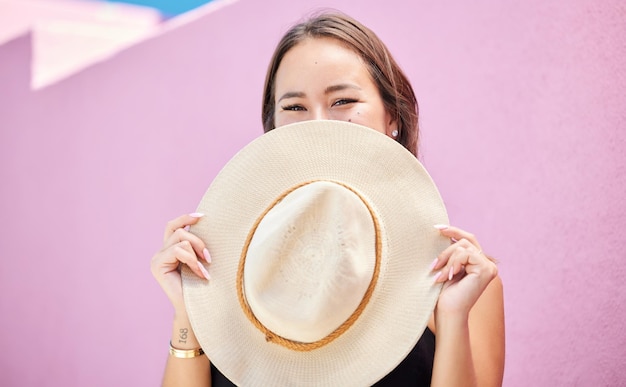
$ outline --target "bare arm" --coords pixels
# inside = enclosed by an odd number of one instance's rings
[[[196,223],[203,214],[191,214],[182,216],[168,223],[165,230],[163,248],[152,258],[151,271],[170,300],[175,310],[175,315],[172,330],[171,343],[174,348],[183,350],[196,349],[200,347],[187,316],[183,299],[181,275],[178,269],[181,264],[185,264],[198,276],[208,280],[209,275],[202,262],[210,263],[210,257],[202,240],[187,231],[184,227]],[[166,364],[163,380],[162,387],[206,387],[210,386],[210,365],[208,357],[204,355],[191,358],[178,358],[170,354]]]
[[[191,387],[211,387],[210,372],[210,365],[208,357],[204,355],[192,358],[178,358],[169,354],[165,369],[162,386],[165,387],[176,387],[180,386]],[[186,315],[174,318],[172,337],[171,341],[173,346],[178,349],[195,349],[200,347]]]
[[[488,286],[472,309],[469,316],[470,342],[478,385],[482,387],[501,386],[504,372],[505,354],[505,332],[502,280],[497,276]]]
[[[432,386],[501,386],[504,369],[504,316],[502,282],[498,276],[495,264],[480,251],[480,247],[474,236],[461,230],[451,227],[442,231],[443,234],[459,241],[440,254],[435,270],[441,273],[436,281],[445,283],[434,314],[434,331],[436,335],[436,349],[433,369]],[[453,278],[449,279],[451,270]]]

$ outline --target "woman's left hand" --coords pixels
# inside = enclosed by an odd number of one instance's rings
[[[474,235],[458,228],[450,226],[436,226],[440,231],[442,235],[451,239],[452,244],[438,255],[433,267],[435,283],[444,283],[437,305],[438,312],[451,313],[461,313],[467,316],[469,312],[490,282],[496,277],[498,271],[495,262],[486,256]]]

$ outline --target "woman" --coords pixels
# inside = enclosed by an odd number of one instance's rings
[[[417,156],[418,124],[417,101],[409,82],[384,45],[372,31],[346,15],[332,13],[319,15],[291,28],[280,41],[269,66],[264,91],[262,118],[265,131],[299,121],[324,119],[348,121],[370,127],[395,139]],[[444,285],[426,331],[411,354],[393,371],[380,381],[380,385],[487,386],[501,386],[504,366],[504,323],[502,285],[494,262],[484,254],[476,238],[466,231],[446,225],[435,225],[444,236],[451,239],[451,245],[439,254],[432,265],[434,281]],[[175,308],[171,346],[181,350],[199,349],[199,345],[193,333],[184,306],[179,265],[187,264],[198,276],[209,279],[209,274],[199,260],[210,261],[210,256],[202,241],[185,228],[196,223],[202,214],[193,213],[170,221],[166,228],[163,248],[152,259],[152,272]],[[210,363],[206,355],[183,359],[171,355],[167,362],[163,385],[168,386],[214,386],[229,382]]]

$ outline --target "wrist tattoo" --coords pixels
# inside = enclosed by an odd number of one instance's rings
[[[188,328],[183,328],[179,329],[179,338],[178,342],[186,344],[186,343],[188,336]]]

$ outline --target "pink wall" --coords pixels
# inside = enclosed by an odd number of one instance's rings
[[[166,356],[171,309],[149,272],[149,259],[158,248],[165,221],[193,209],[214,175],[238,149],[260,133],[260,95],[266,63],[279,36],[296,19],[323,1],[242,0],[214,13],[197,16],[68,79],[38,91],[29,91],[30,36],[21,37],[0,47],[0,215],[3,221],[0,240],[0,386],[65,386],[158,385]],[[486,251],[498,257],[505,286],[507,322],[507,351],[506,386],[616,386],[626,381],[622,360],[626,354],[624,270],[624,243],[626,174],[622,149],[626,144],[626,8],[621,1],[571,1],[565,6],[534,0],[513,5],[492,1],[442,3],[345,0],[332,3],[371,26],[388,44],[412,80],[421,104],[423,160],[440,188],[453,223],[477,233]]]

